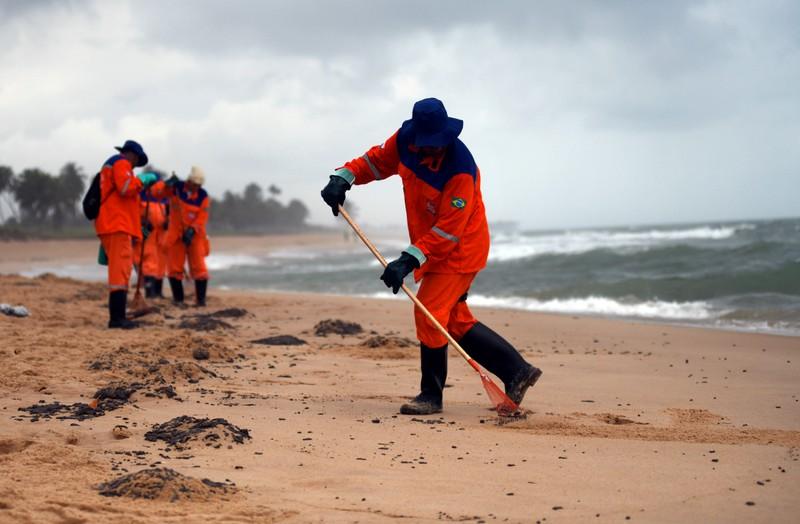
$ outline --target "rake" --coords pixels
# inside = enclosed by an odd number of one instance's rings
[[[135,294],[131,304],[131,310],[127,317],[131,318],[137,318],[157,311],[158,308],[148,305],[141,292],[143,277],[143,271],[145,244],[146,240],[143,234],[141,244],[141,248],[137,273],[137,284]],[[149,213],[150,199],[148,198],[146,202],[145,211],[145,221],[149,223]]]
[[[487,374],[426,308],[410,288],[403,284],[402,289],[415,305],[447,339],[448,341],[480,376],[484,389],[499,415],[507,415],[515,413],[518,409],[518,405],[505,394],[491,379]],[[342,205],[339,205],[339,212],[366,246],[384,267],[388,266],[387,261],[348,214]]]

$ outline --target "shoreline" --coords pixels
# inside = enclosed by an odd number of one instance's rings
[[[628,316],[562,312],[542,311],[511,307],[479,305],[470,304],[470,309],[474,311],[509,311],[525,313],[545,317],[571,318],[577,320],[588,319],[654,326],[668,326],[678,328],[695,329],[758,335],[770,335],[779,337],[800,338],[800,332],[796,332],[777,329],[751,329],[742,327],[683,322],[675,320]],[[410,301],[404,294],[398,292],[398,298],[369,294],[345,294],[299,291],[263,289],[259,288],[249,289],[224,286],[214,290],[234,295],[251,294],[296,295],[306,297],[320,296],[324,297],[361,299],[393,302],[398,301]]]
[[[8,241],[0,243],[4,249],[0,264],[0,274],[20,274],[30,277],[52,272],[58,276],[90,282],[100,282],[103,277],[103,270],[96,263],[96,250],[98,242],[95,238],[76,240],[42,240]],[[344,240],[340,231],[326,233],[305,233],[293,235],[231,236],[213,237],[212,255],[266,256],[275,251],[289,247],[302,249],[321,246],[329,246],[334,248],[351,247],[353,242]],[[649,324],[726,331],[738,333],[753,333],[786,337],[800,337],[800,331],[783,328],[765,328],[715,324],[720,319],[712,319],[708,322],[665,318],[615,315],[599,313],[540,311],[503,305],[481,306],[472,304],[471,308],[482,308],[528,312],[559,317],[580,317]],[[309,292],[261,289],[248,289],[225,286],[218,288],[212,284],[210,292],[221,291],[240,293],[293,293],[304,294]],[[330,295],[335,296],[394,300],[387,297],[375,296],[376,294]],[[58,270],[66,267],[73,269],[65,272]]]

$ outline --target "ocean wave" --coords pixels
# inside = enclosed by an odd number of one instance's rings
[[[734,226],[704,226],[685,229],[656,229],[636,231],[568,231],[556,234],[526,235],[494,235],[490,252],[489,261],[502,262],[551,254],[578,254],[598,249],[627,250],[633,252],[649,249],[655,246],[688,241],[717,240],[731,239],[739,230],[749,230],[755,227],[751,224],[742,224]]]
[[[469,293],[468,303],[472,306],[566,314],[577,314],[644,318],[677,321],[705,321],[715,319],[727,312],[715,310],[711,304],[701,301],[689,302],[648,301],[632,303],[623,302],[601,296],[591,296],[580,298],[542,300],[520,297],[497,297]],[[360,295],[368,298],[391,299],[406,299],[403,294],[394,295],[389,292],[376,292]]]
[[[530,298],[516,297],[498,297],[470,294],[469,299],[470,305],[544,312],[630,317],[675,320],[706,320],[718,317],[723,312],[717,311],[708,303],[703,301],[685,302],[647,301],[631,303],[618,301],[610,298],[598,296],[591,296],[580,298],[553,299],[544,301]]]
[[[241,254],[213,253],[206,258],[206,264],[209,270],[223,270],[230,269],[234,267],[249,266],[253,266],[261,264],[261,260],[257,257],[249,255]]]

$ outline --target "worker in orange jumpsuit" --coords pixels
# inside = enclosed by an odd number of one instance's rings
[[[148,163],[148,158],[141,145],[129,139],[122,147],[117,147],[119,154],[110,157],[104,164],[100,172],[100,187],[101,203],[95,223],[95,229],[108,260],[109,310],[109,328],[131,329],[138,325],[134,322],[128,320],[126,316],[127,292],[133,263],[133,241],[142,237],[139,211],[140,191],[156,182],[158,177],[151,173],[142,173],[137,176],[133,172],[134,167],[142,167]]]
[[[336,216],[350,186],[365,184],[399,174],[403,183],[410,244],[396,260],[389,263],[380,278],[396,295],[406,275],[413,271],[419,285],[418,298],[434,316],[476,361],[503,381],[507,395],[519,405],[527,390],[541,377],[542,371],[527,363],[515,348],[499,335],[475,319],[466,302],[470,286],[478,272],[485,266],[488,257],[490,238],[481,192],[481,174],[469,150],[458,138],[464,122],[449,117],[441,101],[430,97],[414,104],[411,118],[380,146],[374,146],[363,155],[336,169],[321,195]],[[447,339],[419,310],[415,309],[416,330],[421,349],[421,393],[400,408],[402,414],[430,414],[442,411],[442,393],[447,373]]]
[[[170,214],[169,227],[165,242],[169,250],[168,272],[173,301],[178,304],[182,304],[184,300],[183,280],[184,274],[184,263],[188,260],[190,274],[195,283],[195,297],[197,307],[206,306],[206,297],[209,275],[205,261],[211,249],[206,231],[210,199],[202,186],[205,181],[205,174],[199,167],[193,166],[186,181],[182,182],[174,175],[165,183],[171,188],[170,197]]]
[[[142,246],[138,241],[134,241],[134,265],[143,271],[145,294],[146,298],[163,298],[163,280],[166,275],[166,268],[168,255],[164,243],[167,231],[167,199],[156,197],[154,193],[162,194],[162,184],[158,184],[150,190],[143,190],[140,195],[141,204],[140,205],[142,230],[144,245],[143,255],[145,260],[140,260],[142,253]]]

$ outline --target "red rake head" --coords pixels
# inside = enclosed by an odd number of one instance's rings
[[[498,414],[502,416],[508,416],[514,414],[518,409],[518,405],[505,394],[488,376],[484,371],[475,365],[472,366],[478,371],[485,389]]]

